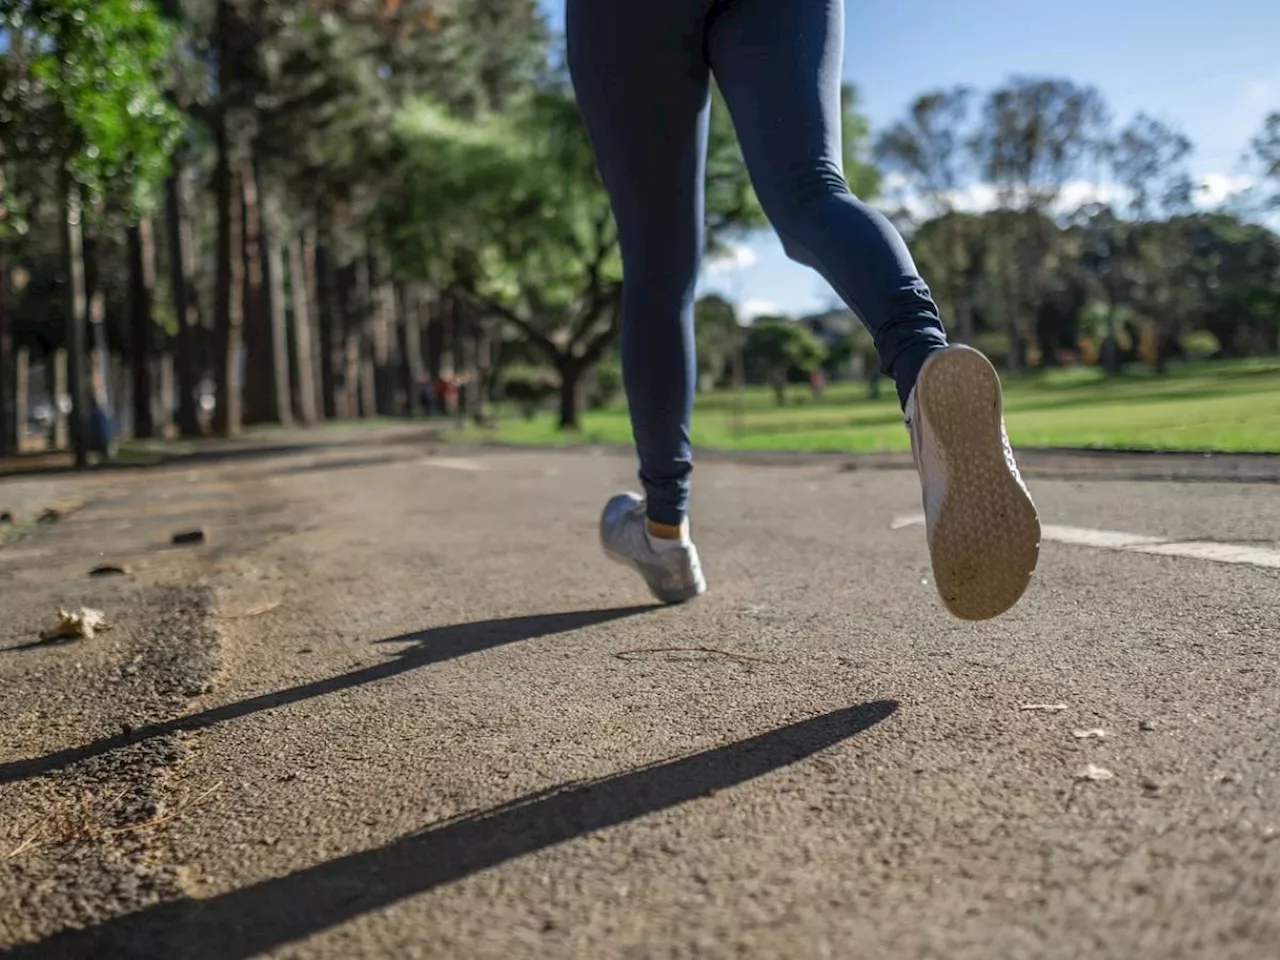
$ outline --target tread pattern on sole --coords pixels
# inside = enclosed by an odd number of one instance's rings
[[[1035,505],[1005,459],[1001,389],[997,372],[986,357],[971,348],[951,348],[933,356],[921,372],[919,384],[919,412],[947,471],[947,494],[937,512],[930,540],[933,570],[937,589],[947,609],[962,620],[983,620],[998,616],[1012,607],[1025,594],[1039,559],[1040,525]]]

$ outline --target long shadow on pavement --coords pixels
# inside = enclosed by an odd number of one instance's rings
[[[0,784],[42,775],[125,746],[182,731],[198,730],[251,714],[392,677],[417,668],[497,647],[635,616],[656,609],[653,605],[570,612],[451,625],[379,641],[383,643],[412,643],[390,659],[362,669],[231,703],[141,728],[42,756],[0,764]]]
[[[184,958],[188,960],[238,960],[263,953],[508,861],[735,786],[801,760],[852,737],[891,716],[899,708],[895,701],[879,701],[851,707],[785,726],[742,741],[597,780],[570,783],[406,835],[385,846],[356,853],[207,899],[168,902],[84,929],[57,934],[7,954],[15,960],[85,957]]]

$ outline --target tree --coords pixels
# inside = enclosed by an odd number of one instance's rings
[[[1143,220],[1151,216],[1166,216],[1186,212],[1191,204],[1193,185],[1186,161],[1192,149],[1191,142],[1185,136],[1146,114],[1140,113],[1105,148],[1115,179],[1126,188],[1130,214],[1134,219]]]
[[[884,167],[903,178],[908,188],[924,205],[926,216],[932,218],[941,217],[955,209],[957,194],[968,183],[972,158],[971,107],[974,94],[969,87],[957,87],[923,94],[912,103],[906,117],[894,123],[876,141],[875,156]]]
[[[1103,204],[1091,204],[1075,212],[1070,222],[1078,243],[1078,267],[1094,299],[1101,303],[1102,343],[1100,353],[1102,364],[1108,373],[1117,374],[1121,369],[1119,327],[1120,311],[1125,298],[1132,295],[1136,248],[1133,226],[1116,216],[1111,207]],[[1090,336],[1098,331],[1088,330]]]
[[[785,404],[787,383],[792,370],[807,375],[818,369],[826,358],[828,350],[810,329],[784,317],[767,316],[757,318],[747,332],[744,348],[745,359],[749,369],[760,371],[773,388],[778,406]]]
[[[846,83],[841,86],[841,113],[844,174],[852,192],[864,200],[873,200],[879,195],[881,186],[881,172],[875,161],[870,122],[861,107],[861,94],[855,85]],[[727,136],[721,135],[719,142],[737,148],[731,134]],[[740,167],[737,176],[741,176]]]
[[[1010,340],[1008,364],[1015,371],[1025,366],[1029,341],[1025,316],[1038,310],[1037,291],[1056,228],[1049,219],[1067,183],[1082,172],[1086,163],[1098,155],[1104,144],[1108,119],[1105,105],[1097,90],[1064,79],[1015,78],[989,94],[982,108],[982,125],[973,142],[982,175],[995,192],[999,207],[1001,232],[991,251],[998,264],[999,290]]]
[[[622,282],[620,252],[609,204],[576,105],[557,87],[537,94],[515,111],[467,125],[426,104],[403,116],[398,131],[399,160],[393,188],[384,196],[378,217],[383,243],[406,278],[435,281],[466,307],[472,322],[501,322],[512,327],[545,358],[560,376],[560,424],[565,430],[578,427],[583,378],[617,338]],[[722,232],[763,222],[726,120],[713,130],[709,167],[708,221],[712,244]]]
[[[736,371],[745,331],[739,324],[734,306],[722,297],[714,294],[699,299],[695,305],[695,332],[699,371],[713,386],[722,382],[732,366]]]
[[[1273,209],[1280,208],[1280,112],[1273,112],[1266,118],[1263,128],[1251,143],[1255,157],[1260,164],[1262,176],[1265,182],[1269,184],[1272,192],[1267,199],[1268,206]]]
[[[153,7],[139,0],[0,0],[0,26],[10,37],[5,57],[5,94],[0,115],[0,145],[5,158],[43,156],[55,160],[62,213],[62,243],[73,412],[72,433],[77,466],[86,465],[90,433],[88,383],[85,352],[86,297],[82,243],[84,203],[108,195],[119,205],[136,211],[154,202],[154,189],[165,174],[169,151],[177,132],[177,119],[158,82],[169,50],[170,34]]]
[[[895,123],[877,140],[876,156],[884,166],[904,179],[906,190],[923,204],[926,216],[938,223],[937,233],[941,242],[928,275],[945,305],[958,318],[960,341],[970,342],[974,339],[972,286],[968,283],[972,260],[963,236],[964,220],[954,216],[957,197],[970,178],[973,162],[973,137],[970,129],[973,91],[963,86],[924,94],[913,102],[906,118]]]

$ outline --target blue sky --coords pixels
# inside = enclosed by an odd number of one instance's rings
[[[1243,173],[1238,161],[1268,112],[1280,110],[1280,4],[1275,0],[1078,0],[1062,5],[1033,0],[899,0],[877,3],[848,0],[845,74],[862,92],[865,108],[875,128],[880,130],[902,114],[916,94],[962,83],[984,90],[1015,74],[1063,76],[1099,87],[1120,123],[1142,109],[1178,127],[1196,143],[1191,169],[1221,192]],[[754,312],[773,306],[795,314],[832,305],[834,294],[815,274],[786,260],[772,234],[762,234],[738,257],[739,269],[722,263],[707,270],[702,288],[722,292]],[[563,0],[542,0],[555,27],[563,23]],[[739,0],[743,2],[783,2],[787,0]],[[616,3],[646,0],[595,0]]]

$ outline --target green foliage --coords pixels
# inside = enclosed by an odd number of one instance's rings
[[[1016,77],[987,96],[982,112],[983,122],[974,139],[973,148],[984,178],[996,188],[1002,205],[1008,208],[1042,211],[1051,206],[1061,194],[1063,187],[1105,146],[1107,107],[1096,89],[1059,78]]]
[[[744,355],[748,368],[761,372],[774,385],[780,403],[785,382],[792,371],[807,375],[819,368],[827,357],[827,348],[808,327],[781,317],[760,317],[749,327],[744,346]]]
[[[480,318],[501,321],[539,350],[561,372],[566,411],[577,377],[601,357],[616,337],[623,267],[608,197],[599,178],[593,152],[575,103],[560,89],[554,86],[533,94],[510,111],[465,123],[435,104],[420,102],[400,116],[394,133],[395,174],[375,213],[374,223],[401,276],[430,281],[466,302]],[[711,244],[719,234],[756,224],[760,213],[735,144],[722,133],[713,138],[708,218]]]
[[[168,155],[179,133],[178,117],[166,99],[160,82],[172,43],[172,34],[151,3],[137,0],[0,0],[0,28],[8,34],[8,47],[3,56],[4,89],[0,99],[0,139],[6,159],[55,158],[86,191],[91,201],[101,196],[125,208],[145,207],[155,200],[151,192],[167,171]]]
[[[862,111],[860,93],[854,84],[844,84],[841,89],[843,162],[845,176],[853,193],[865,200],[873,200],[880,194],[881,174],[874,161],[870,121]]]
[[[875,145],[875,158],[888,170],[902,179],[904,187],[925,203],[931,217],[943,217],[952,212],[958,191],[965,185],[973,163],[972,90],[963,87],[924,93],[913,102],[905,118],[894,123],[880,136]]]
[[[1269,194],[1266,199],[1269,207],[1273,209],[1280,209],[1280,111],[1270,113],[1266,119],[1262,129],[1251,142],[1255,156],[1261,167],[1262,176],[1269,187]]]
[[[623,376],[620,364],[613,361],[597,364],[593,372],[593,381],[588,403],[589,407],[596,410],[606,408],[614,404],[623,393]]]
[[[1106,148],[1116,180],[1127,189],[1132,217],[1141,220],[1152,215],[1182,213],[1190,209],[1193,190],[1192,181],[1185,162],[1192,149],[1190,140],[1163,123],[1140,112],[1129,125]]]
[[[541,367],[512,367],[504,371],[502,379],[502,392],[504,397],[519,406],[526,419],[531,419],[545,402],[555,394],[558,385],[554,372]]]
[[[706,197],[709,249],[716,250],[723,232],[737,232],[766,225],[767,221],[746,172],[745,162],[733,128],[728,108],[718,87],[713,87],[707,156]]]
[[[1216,337],[1209,330],[1197,330],[1187,335],[1182,342],[1189,359],[1200,360],[1213,358],[1221,352],[1222,346]]]
[[[721,382],[725,377],[727,368],[744,337],[744,331],[738,322],[734,306],[722,297],[712,295],[700,299],[695,306],[695,333],[699,372],[708,375],[713,383]]]

